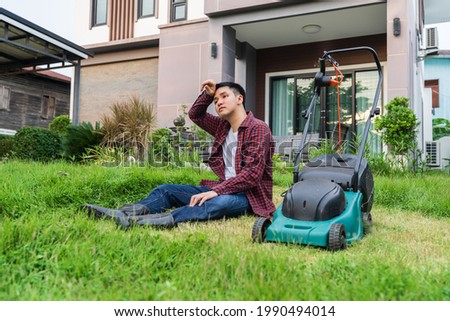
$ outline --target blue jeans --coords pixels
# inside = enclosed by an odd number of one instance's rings
[[[196,205],[192,207],[189,206],[191,196],[212,190],[208,187],[187,185],[163,184],[154,189],[146,198],[136,203],[146,206],[151,213],[163,213],[175,207],[177,208],[171,212],[176,223],[188,221],[201,221],[219,219],[225,217],[236,217],[250,211],[251,208],[245,193],[241,193],[224,195],[220,195],[207,201],[200,206]]]

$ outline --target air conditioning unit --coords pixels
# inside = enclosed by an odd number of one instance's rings
[[[438,32],[437,27],[433,27],[431,28],[426,28],[426,49],[429,49],[438,48]]]
[[[426,142],[426,162],[428,166],[435,167],[439,167],[440,165],[440,143],[436,141],[428,141],[430,142]]]

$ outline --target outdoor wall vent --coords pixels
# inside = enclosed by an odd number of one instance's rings
[[[431,166],[436,167],[440,166],[440,146],[439,142],[435,141],[430,141],[426,142],[426,162],[428,166]]]
[[[438,32],[436,27],[432,27],[434,28],[427,28],[426,31],[426,47],[427,49],[438,48]]]

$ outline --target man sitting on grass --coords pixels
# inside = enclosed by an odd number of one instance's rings
[[[269,218],[276,209],[272,201],[272,189],[273,185],[272,174],[273,137],[267,124],[255,118],[252,113],[245,110],[245,91],[240,85],[232,82],[216,83],[210,79],[202,83],[202,91],[189,112],[190,119],[200,127],[215,137],[209,161],[210,168],[218,177],[219,181],[202,180],[199,186],[170,184],[160,185],[150,192],[149,196],[133,204],[128,204],[117,210],[110,209],[90,204],[82,205],[81,208],[86,210],[90,216],[97,218],[113,218],[120,227],[127,228],[133,225],[143,225],[173,227],[179,222],[212,220],[227,217],[236,217],[250,212]],[[213,101],[218,116],[208,113],[207,108]]]

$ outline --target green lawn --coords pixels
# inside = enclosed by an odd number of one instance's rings
[[[185,223],[172,230],[156,230],[149,228],[136,228],[126,231],[118,230],[112,221],[93,221],[75,210],[79,205],[88,202],[113,207],[135,201],[147,195],[151,188],[162,183],[176,183],[197,184],[202,177],[214,178],[211,172],[200,172],[196,169],[116,168],[73,165],[65,163],[43,164],[14,162],[0,163],[0,300],[450,300],[450,241],[450,175],[443,173],[428,173],[415,176],[389,177],[375,177],[375,201],[372,211],[374,225],[370,234],[344,251],[333,253],[318,248],[274,243],[257,244],[251,243],[251,231],[255,216],[204,223]],[[278,195],[291,184],[291,175],[275,171],[275,201],[278,205],[283,199]]]

